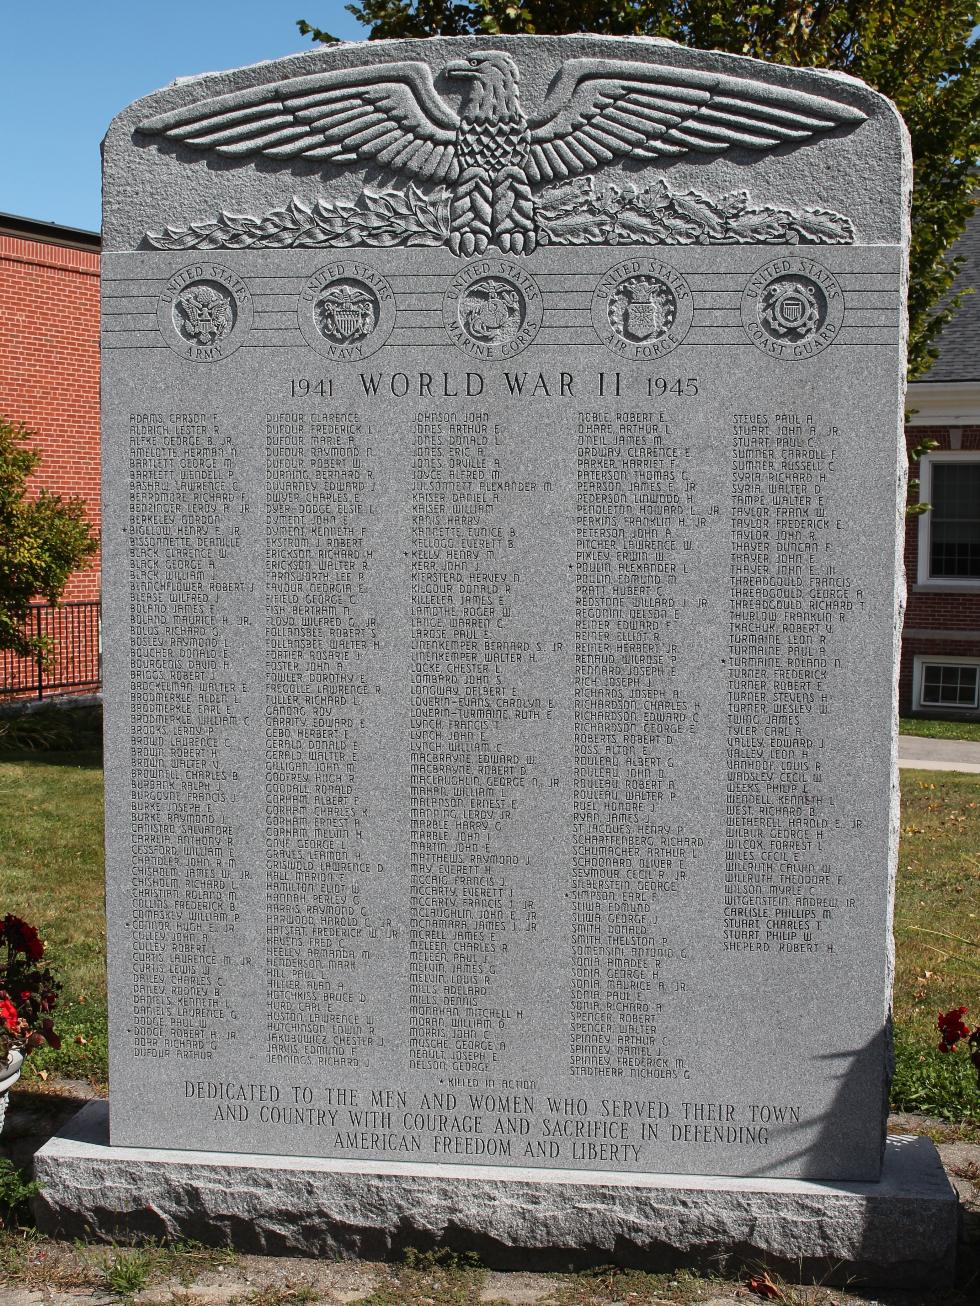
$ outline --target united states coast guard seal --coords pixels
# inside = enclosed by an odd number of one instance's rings
[[[841,286],[828,270],[808,257],[795,255],[773,259],[751,277],[742,295],[741,312],[743,327],[754,345],[772,357],[788,361],[806,360],[828,348],[837,338],[844,315],[844,296]]]

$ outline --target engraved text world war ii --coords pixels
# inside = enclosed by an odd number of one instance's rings
[[[888,103],[853,80],[643,42],[570,38],[417,42],[345,47],[177,84],[122,113],[107,137],[105,260],[106,663],[113,1144],[351,1160],[876,1181],[884,1147],[894,826],[892,747],[907,175],[902,126]]]

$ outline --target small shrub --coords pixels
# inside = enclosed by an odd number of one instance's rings
[[[0,1228],[11,1229],[28,1217],[30,1198],[39,1191],[36,1183],[25,1180],[18,1169],[8,1159],[0,1158]]]
[[[110,1291],[125,1299],[131,1297],[146,1286],[151,1276],[152,1264],[151,1256],[146,1250],[137,1249],[130,1251],[116,1253],[105,1266],[104,1276],[106,1285]]]
[[[50,637],[34,632],[27,620],[32,602],[40,594],[52,605],[58,602],[72,573],[85,566],[98,551],[98,541],[86,517],[86,505],[79,496],[65,498],[44,488],[33,490],[34,478],[42,461],[40,452],[32,445],[33,433],[0,417],[0,648],[50,664],[55,652]]]
[[[473,1270],[481,1267],[479,1255],[474,1252],[459,1252],[445,1247],[422,1251],[409,1246],[404,1252],[403,1263],[407,1269],[418,1271],[427,1271],[436,1269],[459,1270]]]

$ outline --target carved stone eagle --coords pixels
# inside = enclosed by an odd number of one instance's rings
[[[753,80],[662,65],[599,59],[570,59],[553,82],[539,116],[528,120],[519,101],[519,68],[507,53],[482,50],[446,67],[447,77],[470,79],[470,89],[458,114],[436,91],[429,66],[421,62],[395,62],[340,69],[239,91],[146,119],[137,130],[197,149],[237,157],[259,154],[283,160],[300,158],[338,165],[372,162],[394,172],[446,184],[451,190],[449,247],[457,254],[483,253],[491,242],[510,254],[531,253],[538,240],[532,185],[575,177],[625,157],[653,160],[693,153],[715,155],[734,148],[761,151],[797,144],[816,133],[858,125],[867,115],[845,103]]]

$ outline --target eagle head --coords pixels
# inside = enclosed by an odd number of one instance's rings
[[[505,53],[497,51],[474,52],[465,59],[447,65],[446,73],[449,77],[470,79],[472,83],[468,100],[461,112],[461,118],[477,121],[515,120],[523,118],[519,97],[519,72],[515,61]]]

